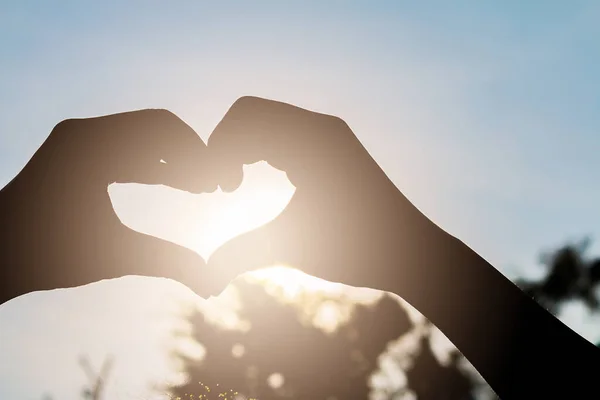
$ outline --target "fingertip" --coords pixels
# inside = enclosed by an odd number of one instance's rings
[[[205,186],[202,192],[203,193],[213,193],[219,189],[219,187],[218,183],[214,182],[211,182]]]
[[[223,192],[233,192],[240,186],[243,180],[243,162],[236,157],[235,147],[231,146],[228,147],[223,145],[221,140],[217,145],[209,146],[209,153],[207,165],[211,172],[211,174],[215,179],[216,183]]]
[[[235,101],[230,108],[231,109],[236,109],[243,108],[251,106],[254,106],[265,102],[269,100],[267,100],[256,96],[248,95],[244,95],[235,100]]]
[[[221,171],[218,174],[219,178],[218,181],[218,185],[223,192],[229,193],[237,190],[240,186],[243,180],[243,170],[242,165],[238,167],[231,167]]]
[[[197,191],[194,193],[200,194],[209,193],[213,193],[218,189],[219,183],[217,177],[212,173],[207,165],[203,165],[197,173],[197,179],[196,184]]]
[[[207,183],[205,182],[201,182],[201,183],[193,187],[188,190],[187,191],[194,194],[210,194],[216,192],[219,187],[220,186],[216,183],[212,182]]]

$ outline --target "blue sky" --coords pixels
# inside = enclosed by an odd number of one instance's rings
[[[600,69],[600,4],[593,1],[461,1],[449,2],[367,1],[235,2],[180,1],[173,5],[163,1],[95,2],[63,1],[59,7],[46,2],[5,1],[0,8],[0,182],[3,186],[20,170],[57,122],[65,118],[92,116],[150,107],[169,108],[206,138],[230,105],[241,95],[258,95],[284,101],[344,118],[387,174],[412,201],[444,229],[459,237],[506,274],[536,275],[538,251],[587,234],[600,236],[600,157],[600,79],[596,71]],[[47,390],[62,398],[76,398],[78,386],[84,379],[75,363],[62,354],[122,352],[123,371],[137,364],[164,363],[148,351],[166,335],[158,328],[139,343],[139,332],[151,332],[149,319],[158,303],[156,291],[182,290],[172,282],[132,279],[98,284],[89,287],[24,296],[0,308],[0,398],[38,398]],[[161,188],[115,188],[115,207],[132,228],[150,231],[198,249],[205,245],[187,235],[195,219],[159,211],[160,206],[184,203],[188,210],[211,209],[211,199],[190,197]],[[588,319],[575,305],[565,315],[565,321],[588,338],[600,338],[599,322]],[[139,290],[138,300],[122,305],[132,284]],[[41,360],[53,359],[55,376],[48,376]],[[126,382],[142,382],[129,391],[143,386],[143,371]],[[14,350],[23,344],[43,350],[25,352]],[[152,211],[159,216],[153,219],[143,213]],[[600,253],[597,243],[591,253]]]

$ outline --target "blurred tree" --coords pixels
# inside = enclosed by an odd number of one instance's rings
[[[447,365],[441,365],[435,356],[428,342],[428,336],[421,336],[420,341],[419,352],[411,368],[407,369],[406,373],[409,384],[409,389],[415,394],[417,399],[458,400],[469,400],[473,399],[473,382],[459,367],[460,357],[460,353],[456,352],[452,353],[450,361]]]
[[[597,311],[600,305],[595,291],[600,281],[600,258],[590,259],[585,256],[591,242],[588,237],[577,243],[570,243],[552,252],[544,254],[541,259],[542,264],[547,268],[547,274],[538,281],[520,280],[516,282],[523,290],[549,311],[556,315],[562,303],[572,300],[581,300],[592,310]]]
[[[191,316],[194,340],[202,344],[205,350],[203,360],[197,361],[178,353],[179,358],[183,359],[188,380],[186,384],[170,389],[174,399],[301,399],[369,399],[372,392],[371,377],[378,369],[380,356],[385,353],[390,343],[414,330],[414,326],[402,304],[391,296],[383,296],[373,305],[355,304],[351,318],[329,333],[303,320],[297,305],[283,302],[259,284],[237,279],[233,284],[240,295],[242,307],[239,316],[250,323],[250,329],[245,331],[221,329],[210,323],[201,312]],[[459,355],[446,365],[441,365],[431,350],[428,335],[421,337],[420,351],[405,374],[409,387],[389,392],[385,398],[391,399],[411,391],[420,399],[470,400],[475,383],[458,365]],[[325,305],[335,300],[336,295],[310,293],[311,301]]]
[[[112,367],[113,361],[112,357],[107,357],[104,362],[99,373],[95,373],[87,356],[81,356],[79,360],[80,365],[90,382],[88,385],[83,388],[81,395],[83,400],[102,400],[104,391],[105,384],[109,372]],[[52,396],[47,394],[43,396],[43,400],[53,400]]]
[[[232,283],[240,297],[241,305],[238,317],[250,323],[247,331],[221,328],[198,310],[189,317],[192,327],[192,338],[204,346],[205,354],[201,360],[196,360],[181,352],[176,354],[184,363],[184,371],[188,378],[186,383],[169,388],[173,399],[266,400],[276,399],[347,400],[375,398],[379,400],[399,399],[408,394],[419,400],[473,400],[477,387],[489,398],[497,398],[474,370],[468,372],[468,363],[455,348],[448,360],[442,364],[431,347],[431,336],[435,328],[426,320],[415,325],[403,304],[387,294],[371,305],[354,303],[350,320],[340,322],[335,329],[328,331],[316,325],[303,314],[303,304],[311,304],[311,309],[353,302],[339,293],[303,292],[295,302],[285,301],[259,283],[238,279]],[[562,303],[578,299],[595,311],[600,309],[596,291],[600,281],[600,258],[592,259],[585,256],[591,241],[587,238],[577,243],[570,243],[540,257],[548,272],[538,280],[516,280],[519,286],[552,313],[557,314]],[[86,357],[79,360],[91,383],[82,392],[83,399],[100,400],[111,361],[107,359],[100,373],[95,375]],[[388,381],[397,380],[385,390],[374,392],[373,376],[381,370],[381,359],[385,354],[403,373],[403,377],[387,377]],[[394,352],[389,351],[398,340],[416,334],[417,344],[414,351]],[[340,318],[333,313],[331,319]]]
[[[112,357],[107,357],[102,366],[99,373],[94,372],[88,357],[82,356],[79,361],[82,368],[90,381],[90,384],[83,389],[82,394],[83,399],[88,400],[98,400],[102,399],[106,380],[109,372],[112,367],[113,360]]]

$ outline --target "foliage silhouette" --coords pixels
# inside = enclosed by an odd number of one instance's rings
[[[96,373],[91,365],[89,358],[86,356],[81,356],[79,360],[80,365],[89,380],[89,384],[84,387],[81,392],[81,396],[82,400],[102,400],[103,398],[105,385],[110,371],[113,365],[113,357],[108,357],[106,358],[101,368],[100,372]],[[53,400],[53,397],[49,395],[45,395],[42,400]]]
[[[406,371],[407,378],[410,390],[416,395],[417,399],[460,400],[469,400],[474,398],[473,396],[474,382],[459,369],[460,354],[456,351],[451,356],[451,362],[447,365],[441,365],[433,353],[426,336],[420,337],[420,350],[411,368]]]
[[[388,343],[409,332],[413,327],[401,305],[389,296],[385,296],[373,306],[357,306],[349,323],[343,325],[331,336],[315,327],[301,323],[298,314],[292,305],[283,304],[258,285],[236,279],[234,284],[241,293],[244,305],[241,316],[253,323],[249,333],[221,330],[207,322],[200,312],[190,318],[194,328],[194,339],[206,346],[206,357],[200,362],[181,356],[185,360],[186,372],[190,378],[187,384],[173,388],[173,394],[183,399],[192,394],[204,394],[203,399],[219,398],[220,390],[212,394],[206,391],[206,387],[237,388],[231,392],[250,394],[259,399],[308,398],[367,399],[371,390],[368,383],[370,375],[377,369],[377,359],[384,351]],[[553,251],[542,254],[541,259],[548,272],[538,280],[520,279],[516,281],[520,288],[556,316],[562,304],[574,300],[582,301],[593,311],[600,310],[596,290],[600,282],[600,258],[591,258],[586,255],[591,242],[588,237],[577,243],[568,243]],[[428,344],[429,335],[425,334],[419,338],[419,349],[409,368],[405,368],[407,387],[388,394],[388,398],[411,391],[418,399],[473,399],[473,388],[478,384],[458,366],[464,360],[458,351],[454,352],[450,363],[442,366]],[[278,390],[267,385],[267,378],[272,373],[283,374],[285,384]],[[231,348],[240,343],[247,351],[239,360],[232,355]]]
[[[413,331],[415,327],[401,303],[387,294],[372,305],[356,304],[350,319],[330,334],[303,319],[298,304],[285,303],[269,292],[260,284],[238,279],[232,283],[239,292],[242,306],[238,316],[251,323],[248,331],[223,329],[213,325],[200,311],[189,317],[193,327],[193,338],[204,346],[205,356],[199,361],[177,352],[184,364],[188,380],[185,384],[170,389],[174,399],[286,399],[368,399],[372,390],[369,377],[379,369],[378,360],[391,342]],[[462,400],[471,399],[475,383],[472,377],[459,368],[459,354],[447,365],[441,365],[428,345],[429,335],[423,335],[420,341],[420,350],[407,371],[408,386],[386,394],[387,399],[411,390],[420,399],[439,399]],[[308,295],[322,304],[335,300],[336,296],[321,293]]]
[[[522,279],[516,282],[522,290],[551,312],[556,315],[561,304],[570,300],[582,300],[592,311],[597,311],[600,306],[595,290],[600,282],[600,258],[590,259],[585,256],[591,242],[588,237],[577,243],[568,243],[557,250],[548,254],[544,254],[541,261],[547,268],[547,275],[536,281]]]
[[[379,368],[378,361],[391,343],[417,329],[402,304],[388,294],[372,305],[355,304],[350,321],[340,324],[333,333],[328,333],[305,319],[299,305],[282,301],[276,293],[270,292],[261,284],[238,278],[232,284],[239,294],[242,306],[238,317],[251,323],[249,331],[224,329],[213,324],[199,311],[190,316],[194,340],[202,344],[207,352],[201,361],[176,353],[184,362],[188,383],[170,388],[174,399],[234,400],[243,399],[367,399],[373,391],[369,379]],[[547,274],[538,280],[518,280],[519,287],[556,315],[561,304],[571,300],[581,300],[595,312],[600,309],[595,292],[600,281],[600,259],[586,256],[591,241],[587,238],[577,243],[569,243],[551,252],[542,254],[541,260],[547,268]],[[421,330],[416,353],[392,360],[400,366],[409,358],[408,366],[403,367],[408,384],[396,390],[385,392],[379,399],[392,399],[410,392],[419,400],[468,400],[476,398],[473,393],[479,383],[461,367],[466,361],[457,350],[450,355],[450,362],[442,364],[435,355],[429,343],[432,324],[426,321],[417,325]],[[110,366],[110,360],[106,361],[102,372],[96,376],[91,372],[87,359],[81,358],[82,365],[92,383],[82,393],[82,398],[98,400],[102,398],[103,382]],[[320,293],[303,293],[303,300],[321,303],[351,301],[338,294]],[[488,386],[487,393],[492,393]]]

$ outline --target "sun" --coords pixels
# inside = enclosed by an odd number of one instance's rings
[[[190,246],[206,260],[223,244],[239,235],[257,228],[275,219],[285,208],[295,192],[295,188],[289,181],[285,172],[272,168],[265,162],[244,166],[244,180],[236,191],[229,193],[222,192],[219,188],[215,193],[199,195],[198,218],[195,222],[194,229],[190,236],[194,241]]]
[[[271,167],[265,162],[244,166],[244,180],[238,189],[231,193],[225,193],[219,190],[206,196],[207,201],[202,206],[202,222],[196,226],[203,227],[194,234],[196,240],[194,249],[206,259],[224,243],[240,234],[253,230],[276,218],[285,208],[294,194],[295,188],[290,182],[284,172]],[[291,299],[306,290],[329,291],[341,290],[339,284],[331,283],[309,275],[288,266],[272,266],[249,274],[250,278],[279,287],[283,292],[284,296]]]
[[[123,223],[136,231],[158,237],[193,250],[206,260],[222,245],[239,235],[253,230],[275,219],[286,207],[294,195],[296,188],[288,179],[285,172],[274,168],[265,162],[244,166],[244,180],[238,189],[230,193],[225,193],[219,189],[213,193],[193,194],[164,187],[137,185],[118,185],[111,188],[110,195],[117,214]],[[272,283],[282,289],[287,297],[293,297],[306,288],[320,290],[338,290],[336,285],[303,273],[288,266],[278,266],[251,273],[253,277]]]

